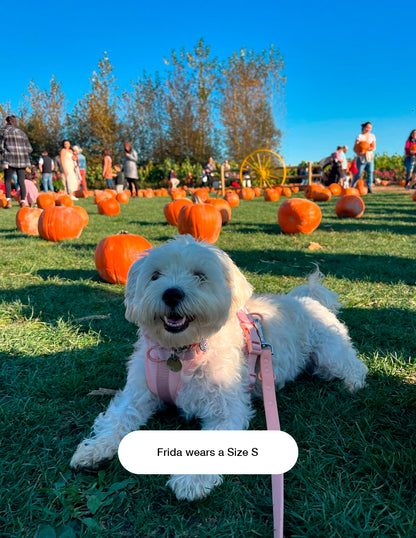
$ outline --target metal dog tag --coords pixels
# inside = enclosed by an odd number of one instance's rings
[[[179,372],[182,368],[182,364],[179,358],[176,354],[173,353],[169,358],[167,361],[167,365],[170,370],[174,372]]]

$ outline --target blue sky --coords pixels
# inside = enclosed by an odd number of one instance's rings
[[[411,40],[414,29],[416,10],[413,4],[381,0],[377,2],[287,2],[265,0],[256,2],[214,0],[208,3],[185,1],[180,2],[130,0],[117,2],[88,0],[78,3],[35,2],[23,0],[18,2],[5,2],[1,11],[3,43],[2,82],[0,86],[0,103],[10,102],[16,108],[31,79],[42,88],[47,88],[53,74],[60,81],[70,107],[89,89],[89,79],[104,51],[108,53],[120,89],[129,89],[131,81],[137,79],[144,69],[150,73],[164,68],[163,57],[168,57],[173,49],[191,49],[201,36],[216,57],[224,59],[243,46],[258,52],[273,44],[283,55],[287,80],[283,109],[279,111],[277,121],[284,134],[281,153],[287,164],[296,164],[302,160],[318,160],[330,154],[338,144],[352,145],[363,121],[372,121],[378,152],[402,153],[405,141],[412,129],[416,127],[415,61]]]

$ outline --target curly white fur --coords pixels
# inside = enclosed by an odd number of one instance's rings
[[[277,389],[281,388],[312,364],[316,374],[325,379],[340,378],[351,392],[364,386],[367,369],[353,348],[346,328],[334,315],[339,306],[337,295],[322,286],[322,277],[317,273],[310,278],[308,285],[298,287],[286,295],[252,296],[252,287],[226,253],[211,244],[197,242],[189,236],[180,236],[166,244],[150,250],[148,255],[135,262],[129,272],[125,298],[127,319],[139,325],[141,333],[163,347],[178,348],[200,342],[204,339],[209,340],[209,350],[204,353],[178,393],[176,404],[186,416],[200,418],[203,430],[246,430],[253,413],[250,394],[248,390],[249,376],[243,350],[245,342],[236,314],[239,309],[262,314],[262,327],[267,341],[272,343],[275,352],[273,360]],[[71,461],[72,468],[95,467],[116,454],[120,441],[126,434],[143,426],[163,403],[148,388],[145,377],[144,361],[146,352],[144,338],[140,338],[129,361],[126,387],[113,398],[106,412],[99,415],[95,421],[92,436],[79,445]],[[175,475],[168,482],[179,499],[193,500],[206,496],[222,479],[217,475]],[[170,297],[173,289],[177,296],[173,303]]]

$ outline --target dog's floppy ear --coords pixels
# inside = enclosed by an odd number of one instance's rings
[[[244,275],[227,254],[221,251],[220,255],[226,269],[225,274],[226,281],[228,282],[232,295],[232,304],[231,308],[235,312],[245,307],[246,303],[253,293],[253,288]]]
[[[126,311],[125,316],[128,321],[135,323],[136,316],[135,315],[135,311],[137,304],[136,290],[138,281],[140,277],[141,270],[147,259],[148,251],[144,251],[140,253],[140,257],[133,263],[128,272],[127,282],[126,287],[125,294],[125,298],[124,302],[126,307]]]

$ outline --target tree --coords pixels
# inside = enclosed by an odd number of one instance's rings
[[[166,79],[165,107],[167,127],[166,131],[167,147],[169,156],[178,162],[183,162],[187,156],[193,162],[205,162],[215,149],[216,134],[214,113],[215,93],[218,78],[217,61],[210,58],[210,50],[201,39],[191,53],[182,49],[179,55],[172,51],[170,62],[165,60],[166,65],[171,66]]]
[[[32,80],[29,84],[27,92],[24,96],[24,102],[18,114],[22,117],[21,125],[27,134],[33,148],[33,156],[39,156],[45,149],[52,156],[57,154],[59,150],[63,136],[66,111],[66,101],[65,96],[61,89],[61,83],[53,76],[50,82],[50,86],[49,90],[39,88]]]
[[[102,149],[108,148],[113,155],[120,156],[119,142],[121,137],[118,110],[119,99],[116,94],[117,88],[115,78],[112,74],[113,68],[105,52],[98,64],[98,72],[94,71],[91,80],[91,91],[78,101],[68,119],[67,129],[69,137],[73,143],[80,145],[92,164],[98,164],[101,160]]]
[[[234,53],[223,66],[221,88],[222,92],[220,109],[227,155],[235,161],[240,162],[251,152],[261,148],[273,150],[278,150],[281,138],[281,132],[276,126],[273,113],[275,101],[282,93],[285,80],[282,74],[283,68],[283,61],[279,52],[272,46],[269,52],[265,51],[257,55],[251,50],[241,49],[239,53]]]
[[[140,162],[145,163],[151,161],[161,163],[165,157],[166,151],[164,108],[164,86],[157,72],[154,78],[143,73],[142,77],[137,82],[133,84],[133,92],[123,92],[123,105],[124,109],[122,130],[124,139],[129,140],[138,152]]]

